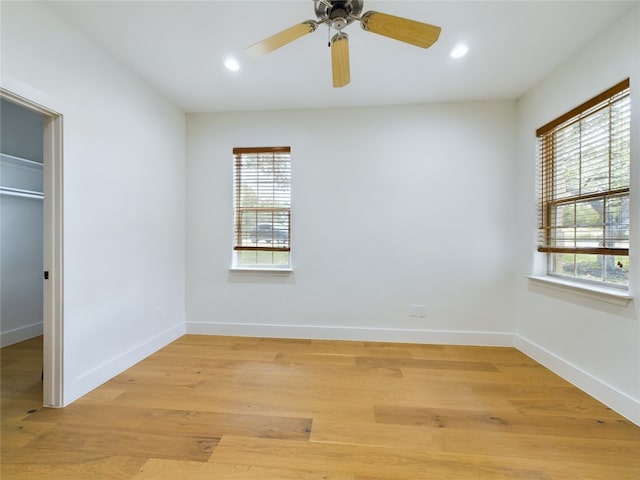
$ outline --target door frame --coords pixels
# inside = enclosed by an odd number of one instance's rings
[[[44,334],[43,357],[43,405],[49,407],[64,407],[64,328],[64,317],[63,232],[63,115],[57,111],[41,101],[31,100],[36,92],[15,82],[10,91],[0,86],[0,98],[43,115],[45,119],[43,163],[44,192],[43,211],[44,224],[43,247],[44,272],[48,272],[48,279],[44,280],[43,297],[43,330]],[[30,90],[21,95],[16,92],[21,90]]]

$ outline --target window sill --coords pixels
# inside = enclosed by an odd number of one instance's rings
[[[270,274],[274,274],[289,275],[293,273],[293,269],[290,267],[281,268],[267,267],[232,267],[228,270],[232,273],[247,273]]]
[[[622,306],[626,306],[634,298],[625,290],[621,290],[593,285],[583,284],[576,283],[548,276],[528,276],[529,280],[551,289],[556,289],[577,295],[597,300],[608,303]]]

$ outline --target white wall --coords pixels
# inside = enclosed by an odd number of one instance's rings
[[[514,268],[512,242],[516,214],[513,203],[515,166],[515,102],[272,112],[188,115],[187,218],[187,331],[203,333],[455,343],[510,344],[514,325]],[[290,276],[240,273],[230,273],[233,219],[232,204],[232,147],[291,145],[292,151],[292,258],[295,272]],[[427,318],[409,317],[408,304],[426,304]]]
[[[640,14],[637,8],[609,28],[519,101],[518,110],[518,224],[517,326],[518,346],[585,390],[640,424],[640,332],[637,299],[640,283],[640,208],[640,176],[640,126],[638,102],[640,87],[638,76],[640,69]],[[627,305],[616,305],[540,286],[526,279],[526,275],[540,272],[540,256],[535,251],[535,129],[610,87],[627,77],[631,77],[632,105],[632,236],[630,267],[630,283],[636,298]]]
[[[43,98],[50,98],[64,119],[64,402],[68,403],[182,334],[184,330],[185,168],[185,115],[149,88],[84,36],[63,21],[44,4],[28,2],[14,3],[2,2],[2,86],[23,85]]]

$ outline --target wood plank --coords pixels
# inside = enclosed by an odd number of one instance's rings
[[[393,368],[439,369],[446,370],[477,371],[497,371],[496,367],[492,364],[488,362],[445,360],[437,360],[406,358],[356,357],[356,365],[360,367]]]
[[[228,364],[221,364],[219,361],[211,362],[196,360],[192,362],[182,362],[178,365],[171,363],[160,363],[156,362],[132,368],[115,377],[112,381],[113,383],[132,384],[180,385],[185,386],[194,386],[213,377],[217,380],[232,380],[237,378],[244,373],[243,368],[230,368]]]
[[[272,361],[278,351],[273,348],[260,349],[260,343],[249,350],[239,350],[232,348],[216,348],[215,346],[198,344],[192,345],[181,343],[175,343],[167,346],[160,350],[152,358],[157,359],[165,357],[196,358],[226,360],[247,362],[245,361]]]
[[[318,443],[329,443],[377,447],[388,447],[414,449],[424,451],[443,451],[441,435],[438,428],[427,428],[423,425],[387,425],[367,423],[325,421],[320,420],[313,423],[313,431],[310,441]]]
[[[516,363],[537,364],[534,360],[512,347],[492,347],[447,345],[427,345],[413,344],[404,347],[411,352],[412,358],[418,359],[441,360],[472,361],[472,362],[483,361],[494,363]]]
[[[219,441],[219,437],[182,434],[177,432],[173,434],[158,434],[127,430],[120,426],[87,428],[67,426],[56,426],[33,439],[25,446],[36,453],[38,449],[56,450],[66,452],[98,453],[111,456],[130,456],[148,458],[160,458],[182,460],[207,461]]]
[[[511,403],[527,400],[533,402],[555,403],[558,402],[569,402],[593,405],[593,398],[583,392],[568,384],[560,385],[533,385],[484,383],[478,382],[476,383],[470,383],[469,386],[474,395],[482,396],[484,398],[490,398],[507,400]]]
[[[286,352],[284,353],[278,353],[275,358],[274,361],[279,363],[292,365],[303,366],[317,365],[324,366],[349,367],[355,367],[355,357],[351,355],[324,353],[292,353]]]
[[[178,431],[183,435],[218,437],[229,434],[253,437],[287,439],[308,441],[311,430],[312,420],[307,418],[295,418],[181,410],[151,409],[147,407],[124,407],[112,405],[98,407],[81,403],[71,405],[63,409],[43,409],[30,416],[21,423],[28,425],[33,422],[54,424],[69,428],[85,428],[89,430],[96,428],[108,428],[113,425],[122,425],[121,429],[134,432],[173,435]]]
[[[29,442],[42,433],[54,427],[56,423],[30,422],[20,419],[16,420],[12,419],[7,419],[2,422],[2,428],[0,434],[1,441],[0,446],[1,450],[14,449],[26,446]]]
[[[370,406],[361,402],[354,396],[347,399],[340,398],[330,401],[316,398],[300,390],[279,391],[268,393],[261,389],[251,389],[247,387],[232,389],[223,389],[211,384],[207,390],[201,386],[197,393],[181,387],[166,387],[151,385],[135,386],[130,387],[139,387],[123,394],[113,401],[115,405],[157,409],[181,409],[195,411],[224,412],[228,413],[301,418],[314,418],[319,415],[325,418],[350,418],[367,421],[373,421],[373,413]]]
[[[423,426],[440,429],[469,430],[480,432],[526,434],[560,437],[600,439],[612,441],[617,440],[640,442],[640,429],[629,421],[620,417],[613,420],[594,418],[567,417],[555,416],[551,422],[548,416],[525,416],[509,410],[472,411],[465,409],[437,409],[426,407],[403,407],[395,405],[375,405],[374,409],[376,422],[386,424]]]
[[[426,382],[437,380],[454,380],[467,383],[470,386],[477,383],[490,384],[488,383],[523,385],[529,386],[530,385],[570,386],[575,389],[569,382],[541,367],[540,369],[524,368],[513,366],[506,366],[502,363],[496,363],[496,371],[457,371],[454,378],[449,370],[433,370],[406,368],[402,368],[402,376],[408,380]]]
[[[28,456],[23,457],[19,456],[19,452],[7,452],[2,458],[2,480],[32,480],[36,479],[51,480],[130,480],[140,469],[146,459],[126,456],[107,456],[100,454],[66,452],[62,455],[60,450],[30,450],[26,449],[22,452],[29,452]]]
[[[620,415],[610,408],[590,397],[586,398],[572,398],[560,399],[556,398],[548,399],[536,397],[528,399],[521,399],[511,400],[508,402],[524,415],[528,416],[533,415],[545,415],[549,417],[549,421],[555,421],[554,418],[560,416],[575,416],[581,418],[593,418],[614,420],[621,419]],[[576,397],[584,392],[576,391]]]
[[[448,452],[463,454],[481,455],[491,457],[499,456],[503,458],[508,457],[542,458],[550,462],[562,462],[585,463],[616,466],[621,465],[635,469],[640,475],[640,458],[637,441],[619,440],[592,438],[577,438],[568,436],[540,435],[481,431],[468,429],[441,429],[443,449]]]
[[[532,469],[528,461],[506,457],[488,457],[413,450],[414,449],[344,445],[312,442],[308,443],[279,440],[270,441],[238,437],[226,436],[222,440],[209,461],[216,464],[250,465],[281,469],[287,468],[346,473],[354,476],[393,479],[448,478],[459,480],[505,480],[543,478],[540,470]]]
[[[201,480],[209,480],[213,479],[220,480],[356,480],[352,475],[348,474],[314,471],[286,468],[277,469],[246,465],[235,465],[194,462],[172,461],[156,459],[150,459],[133,478],[133,480],[174,480],[178,479]]]

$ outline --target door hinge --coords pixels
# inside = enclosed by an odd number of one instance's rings
[[[49,271],[44,271],[44,279],[47,280],[49,279]]]

